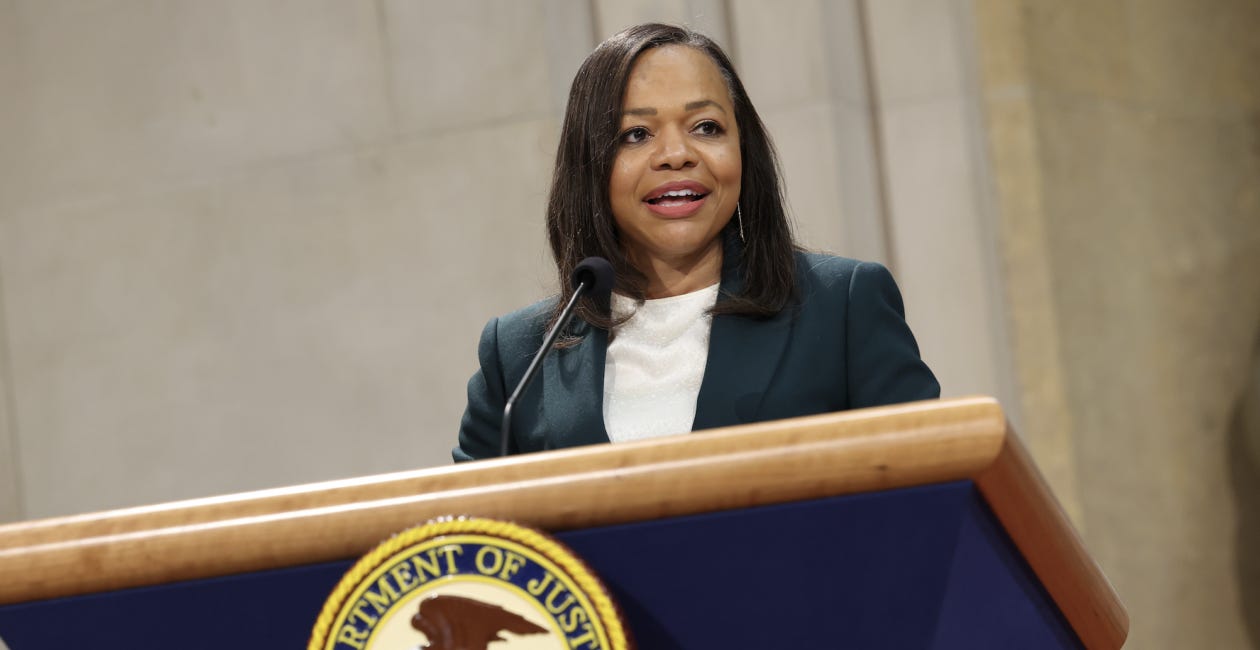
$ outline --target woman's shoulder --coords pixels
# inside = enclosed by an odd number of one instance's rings
[[[897,285],[890,271],[883,264],[823,253],[807,252],[797,252],[798,284],[802,297],[807,301],[828,297],[852,299],[854,295],[866,295],[872,293],[898,293]]]
[[[883,266],[879,264],[825,253],[798,251],[795,256],[800,280],[804,285],[829,287],[836,284],[848,284],[859,269],[884,270]]]
[[[497,336],[501,344],[528,344],[536,341],[535,346],[540,343],[547,324],[556,306],[557,297],[551,296],[498,317],[491,322],[496,329]]]
[[[555,307],[557,296],[551,296],[498,317],[502,323],[507,323],[529,325],[544,322],[548,319]]]

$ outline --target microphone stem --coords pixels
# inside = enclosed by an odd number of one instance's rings
[[[505,404],[501,428],[501,437],[500,456],[508,456],[511,427],[512,406],[530,384],[544,358],[550,350],[555,340],[571,319],[573,310],[580,297],[595,283],[583,280],[578,286],[562,312],[560,318],[555,325],[547,334],[544,341],[528,367],[524,376]]]

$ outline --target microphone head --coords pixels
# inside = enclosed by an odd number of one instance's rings
[[[575,290],[584,282],[588,285],[587,294],[595,299],[597,304],[603,306],[609,304],[610,296],[614,285],[615,275],[613,267],[605,258],[594,256],[583,259],[574,269],[571,275],[571,285]]]

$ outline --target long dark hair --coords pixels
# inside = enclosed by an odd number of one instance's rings
[[[740,139],[742,166],[740,207],[746,244],[741,243],[735,218],[724,229],[724,265],[737,264],[743,279],[742,289],[735,294],[723,294],[711,312],[765,318],[778,313],[794,298],[794,243],[784,207],[778,159],[769,136],[725,52],[708,37],[683,27],[652,23],[630,27],[600,44],[585,60],[572,82],[556,158],[547,210],[548,235],[559,277],[561,298],[552,317],[553,321],[572,295],[569,278],[576,265],[587,256],[607,257],[616,271],[618,292],[642,301],[647,278],[631,264],[620,244],[610,205],[609,184],[617,149],[623,98],[630,72],[638,56],[649,49],[666,45],[681,45],[701,51],[713,60],[728,85]],[[594,326],[607,329],[615,324],[607,306],[584,297],[577,306],[577,315]]]

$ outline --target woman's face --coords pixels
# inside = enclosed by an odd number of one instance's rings
[[[610,202],[622,245],[634,265],[649,276],[664,266],[676,269],[694,268],[716,256],[720,267],[721,249],[718,234],[734,214],[740,193],[742,165],[738,131],[728,88],[717,67],[705,53],[689,47],[670,45],[647,50],[636,60],[626,87],[621,117],[620,139],[610,181]]]

